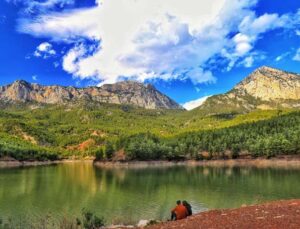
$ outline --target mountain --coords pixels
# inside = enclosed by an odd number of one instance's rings
[[[0,102],[11,103],[22,102],[20,103],[33,102],[47,104],[66,104],[78,101],[118,104],[125,104],[132,105],[148,109],[183,109],[181,106],[171,99],[157,90],[151,84],[144,85],[144,84],[132,81],[126,81],[113,84],[107,84],[100,87],[91,87],[83,88],[56,86],[44,86],[37,84],[32,84],[22,80],[19,80],[9,85],[0,87]]]
[[[213,96],[209,98],[199,107],[197,109],[213,114],[213,113],[236,112],[247,112],[256,109],[266,110],[269,109],[296,108],[300,108],[300,75],[295,73],[288,72],[269,67],[264,66],[257,69],[227,93]]]

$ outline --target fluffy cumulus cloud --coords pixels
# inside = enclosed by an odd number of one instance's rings
[[[190,101],[181,105],[187,110],[191,110],[196,108],[202,105],[210,96],[207,96],[200,98],[196,100]]]
[[[257,4],[257,0],[213,0],[209,1],[189,0],[184,1],[180,0],[97,0],[94,7],[51,12],[50,8],[57,4],[72,4],[73,1],[61,0],[42,1],[50,7],[43,6],[45,10],[33,16],[24,16],[18,20],[18,32],[31,34],[36,37],[48,38],[53,42],[64,42],[74,46],[65,53],[62,66],[64,70],[81,79],[91,78],[103,83],[113,82],[126,78],[136,79],[141,81],[158,78],[165,80],[175,79],[184,80],[189,79],[195,84],[215,82],[210,63],[215,62],[225,63],[228,70],[237,65],[242,64],[247,67],[252,66],[257,55],[254,51],[255,44],[267,31],[283,28],[288,29],[298,22],[300,13],[283,15],[273,14],[264,14],[259,16],[253,11],[253,7]]]
[[[40,57],[46,59],[52,56],[55,56],[56,55],[56,51],[53,48],[51,44],[47,42],[44,42],[37,46],[37,47],[33,55],[36,57]]]

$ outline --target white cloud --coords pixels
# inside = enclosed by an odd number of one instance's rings
[[[184,1],[180,0],[112,0],[106,1],[98,0],[95,7],[57,12],[41,13],[34,17],[24,17],[19,19],[18,31],[38,37],[48,38],[55,42],[65,42],[74,45],[63,57],[63,69],[81,79],[90,78],[97,79],[103,83],[114,82],[124,78],[133,78],[141,81],[158,78],[163,80],[182,79],[189,79],[195,84],[210,82],[215,82],[215,78],[207,63],[212,59],[220,57],[228,61],[228,71],[241,61],[245,60],[245,66],[253,65],[253,50],[257,41],[264,33],[277,28],[281,28],[292,25],[291,20],[292,15],[265,14],[258,17],[253,10],[258,0],[214,0],[210,1],[188,0]]]
[[[44,42],[42,43],[38,46],[37,47],[33,55],[36,57],[40,57],[46,59],[52,56],[56,55],[56,51],[53,48],[51,44],[47,42]]]
[[[289,55],[290,55],[290,52],[285,52],[287,53],[284,53],[276,57],[275,60],[277,62],[281,61],[283,59]]]
[[[282,60],[283,58],[283,56],[281,54],[279,57],[278,55],[275,59],[276,62],[278,62]]]
[[[243,56],[247,53],[253,48],[251,44],[251,40],[250,37],[244,34],[240,33],[237,33],[233,38],[233,40],[236,46],[235,49],[235,54],[238,56]]]
[[[300,61],[300,48],[299,48],[296,53],[294,57],[293,56],[293,60],[298,61]]]
[[[199,87],[195,87],[196,92],[199,93],[201,90]]]
[[[210,96],[206,96],[192,101],[187,102],[181,105],[187,110],[191,110],[196,108],[202,105]]]
[[[37,75],[33,75],[32,78],[32,80],[37,81],[38,77]]]
[[[242,65],[246,67],[252,67],[255,60],[257,59],[259,60],[264,59],[262,55],[257,55],[258,52],[253,50],[257,41],[261,38],[262,34],[275,29],[279,29],[283,28],[287,29],[291,28],[298,23],[299,12],[294,15],[288,14],[283,15],[279,16],[278,14],[264,14],[258,17],[256,15],[252,10],[248,15],[243,18],[239,25],[238,33],[232,38],[234,45],[234,51],[229,51],[225,49],[222,50],[222,55],[228,59],[229,61],[227,68],[227,71],[231,70],[235,65]],[[238,60],[244,58],[240,63]],[[246,54],[248,56],[245,59]]]
[[[56,60],[53,64],[55,68],[58,68],[60,65],[61,64],[57,61]]]
[[[86,52],[85,46],[81,44],[81,45],[76,46],[69,51],[63,58],[63,69],[70,73],[77,75],[77,73],[79,69],[78,62],[81,57],[83,57]]]
[[[254,57],[252,56],[248,56],[250,57],[245,58],[243,62],[245,67],[249,68],[252,67],[252,66],[254,62]]]
[[[297,36],[300,36],[300,30],[297,30],[295,31]]]
[[[277,14],[265,14],[257,18],[255,14],[251,14],[244,18],[239,27],[240,31],[247,34],[251,35],[256,36],[267,31],[271,29],[282,27],[284,27],[286,22],[289,18],[286,16],[279,17],[279,15]]]
[[[206,83],[214,83],[216,82],[216,78],[213,75],[211,71],[206,71],[201,68],[194,68],[194,69],[190,71],[187,73],[187,77],[195,84]]]
[[[34,14],[44,12],[46,12],[51,9],[57,7],[62,8],[67,5],[71,5],[74,4],[75,0],[45,0],[41,1],[33,0],[6,0],[6,2],[12,3],[16,5],[22,5],[24,8],[24,13],[29,14]]]

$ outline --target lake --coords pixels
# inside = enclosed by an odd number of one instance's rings
[[[83,208],[87,209],[105,218],[106,223],[111,224],[125,223],[129,224],[136,223],[141,219],[168,219],[170,210],[178,199],[187,200],[192,204],[194,212],[200,212],[210,209],[239,207],[244,204],[253,204],[273,200],[283,199],[300,198],[300,169],[276,169],[272,168],[264,169],[241,167],[228,168],[214,167],[197,167],[185,166],[138,169],[104,169],[98,168],[87,162],[76,162],[47,166],[6,169],[0,169],[0,218],[5,219],[11,218],[13,221],[34,222],[45,218],[54,225],[65,217],[79,217]]]

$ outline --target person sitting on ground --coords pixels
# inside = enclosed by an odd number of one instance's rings
[[[186,207],[188,214],[188,216],[191,216],[192,214],[192,207],[188,202],[184,200],[183,202],[182,202],[185,207]]]
[[[173,210],[172,208],[171,215],[171,220],[178,220],[186,218],[188,216],[188,212],[186,207],[183,205],[182,204],[180,200],[177,201],[177,205]]]

